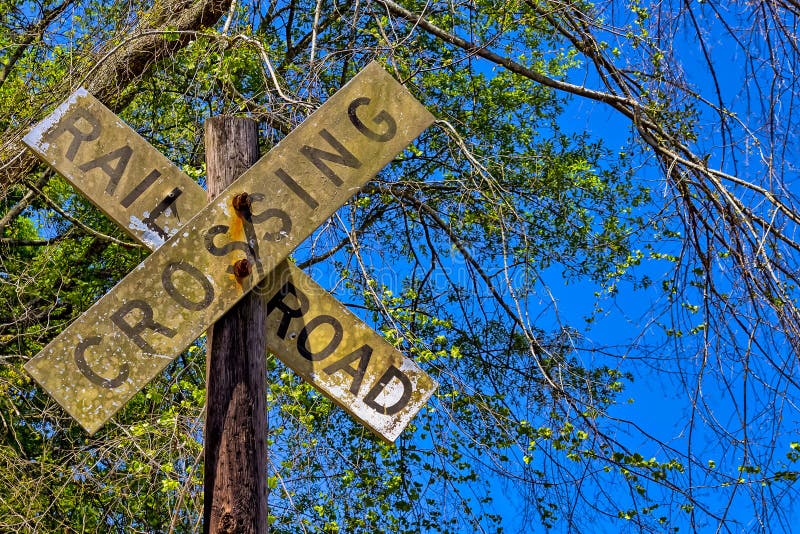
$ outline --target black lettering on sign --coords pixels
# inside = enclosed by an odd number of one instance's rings
[[[215,225],[207,230],[204,239],[206,249],[214,256],[224,256],[235,250],[240,250],[249,253],[249,248],[248,244],[242,241],[230,241],[221,246],[216,245],[214,241],[215,241],[216,236],[226,234],[230,228],[226,225]]]
[[[47,137],[48,141],[52,142],[63,134],[68,132],[72,135],[72,139],[65,155],[69,161],[73,161],[81,144],[84,142],[94,141],[101,135],[102,127],[96,117],[87,110],[82,108],[77,108],[69,115],[61,120],[58,125]],[[78,125],[83,122],[88,128]]]
[[[123,363],[117,376],[112,379],[105,378],[95,372],[87,362],[85,358],[85,351],[90,346],[99,345],[101,341],[101,336],[93,336],[81,341],[76,347],[74,353],[74,360],[80,372],[89,380],[93,383],[104,388],[113,389],[119,386],[127,380],[129,373],[129,367],[128,363]]]
[[[288,236],[292,227],[292,220],[286,212],[277,208],[269,208],[258,214],[253,214],[251,219],[254,224],[259,224],[272,219],[276,219],[280,220],[281,228],[273,232],[266,231],[262,238],[268,241],[278,242]]]
[[[359,118],[356,113],[358,108],[370,104],[370,99],[366,97],[359,97],[352,101],[348,108],[348,115],[351,122],[358,130],[358,131],[371,140],[381,142],[386,142],[394,138],[397,132],[397,124],[394,118],[386,111],[382,110],[372,118],[372,122],[379,126],[384,126],[385,132],[379,133],[366,126]]]
[[[99,167],[109,178],[105,192],[110,195],[114,194],[119,181],[126,169],[132,154],[132,149],[126,145],[119,148],[80,165],[79,170],[86,172]]]
[[[282,314],[281,321],[277,330],[277,334],[281,339],[285,339],[291,320],[302,316],[308,311],[309,302],[306,295],[290,282],[286,282],[279,290],[276,294],[272,296],[267,305],[267,317],[277,308]],[[292,307],[286,302],[286,298],[289,294],[293,295],[297,303],[297,307]]]
[[[163,199],[158,204],[143,221],[147,227],[157,233],[165,240],[169,238],[169,233],[155,222],[158,217],[168,209],[170,209],[177,218],[178,215],[175,203],[183,191],[179,188],[175,188]]]
[[[308,321],[300,332],[297,339],[297,348],[299,353],[304,357],[310,361],[319,361],[328,357],[337,349],[343,338],[343,328],[340,322],[336,318],[326,315],[319,315]],[[333,330],[333,334],[327,345],[322,349],[316,352],[312,352],[308,344],[309,338],[314,330],[325,324],[329,325]]]
[[[364,399],[365,404],[374,410],[384,415],[394,415],[404,408],[410,400],[413,387],[409,378],[392,364],[367,394]],[[389,407],[377,403],[377,398],[395,378],[399,380],[403,388],[403,392],[399,400]]]
[[[174,337],[177,331],[153,320],[153,311],[150,305],[146,302],[142,300],[132,300],[122,304],[120,307],[111,317],[112,322],[127,336],[146,353],[154,354],[156,352],[151,345],[141,337],[141,333],[145,330],[152,330],[170,338]],[[141,317],[137,323],[131,324],[126,320],[126,316],[135,309],[141,311]]]
[[[313,197],[282,168],[278,168],[275,173],[284,184],[288,186],[290,190],[296,194],[306,205],[313,209],[317,208],[319,204]]]
[[[152,170],[140,183],[131,190],[121,202],[121,205],[126,208],[128,207],[146,191],[162,174],[157,170]]]
[[[370,346],[365,344],[348,355],[340,359],[323,369],[329,376],[339,371],[343,371],[350,375],[353,379],[350,388],[350,392],[354,395],[358,395],[362,381],[365,375],[373,350]],[[358,359],[358,367],[356,368],[350,365]]]
[[[192,311],[200,311],[208,307],[213,301],[215,294],[213,285],[204,275],[201,271],[186,261],[171,262],[162,272],[162,285],[172,299],[180,305],[185,308]],[[173,274],[178,271],[182,271],[198,282],[203,291],[203,297],[199,301],[191,300],[179,291],[175,285],[173,279]]]
[[[337,186],[341,186],[343,181],[334,170],[329,167],[326,161],[356,169],[361,167],[362,163],[350,152],[331,134],[326,129],[322,129],[318,134],[324,139],[338,152],[336,153],[330,152],[314,147],[306,145],[301,148],[300,152],[311,162],[333,183]]]

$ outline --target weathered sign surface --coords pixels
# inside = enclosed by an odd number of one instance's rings
[[[433,121],[431,116],[409,93],[376,64],[371,64],[182,228],[180,219],[196,211],[198,186],[162,160],[143,139],[103,138],[104,127],[128,129],[95,105],[80,106],[89,97],[78,93],[26,139],[46,160],[63,169],[70,179],[84,182],[80,188],[118,222],[145,221],[125,226],[134,236],[153,247],[161,234],[153,225],[172,237],[26,365],[26,369],[90,432],[94,432],[181,351],[256,284],[275,269],[296,246]],[[405,424],[403,415],[413,416],[435,388],[435,383],[408,359],[370,339],[347,333],[366,330],[358,320],[297,269],[286,264],[272,277],[270,317],[277,353],[324,391],[339,395],[336,401],[388,440],[393,440]],[[233,197],[246,191],[252,203],[249,213],[233,209]],[[232,266],[246,258],[255,267],[249,276],[235,277]],[[154,203],[161,211],[139,211]]]
[[[267,340],[269,348],[287,365],[366,426],[387,440],[394,441],[435,390],[437,385],[414,361],[399,352],[353,314],[335,298],[289,262],[283,262],[262,284],[268,296],[268,317]]]
[[[177,232],[206,202],[205,191],[84,89],[80,89],[43,121],[33,128],[23,140],[43,160],[68,179],[88,198],[113,220],[121,224],[129,233],[152,249],[156,248]]]

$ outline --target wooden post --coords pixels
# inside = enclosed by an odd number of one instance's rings
[[[266,298],[257,289],[247,295],[207,331],[207,405],[205,433],[204,509],[204,534],[236,533],[249,534],[263,534],[267,532],[267,507],[266,460],[267,419],[265,403],[266,387]],[[205,140],[208,199],[212,199],[257,161],[259,156],[257,123],[247,118],[221,116],[209,119],[205,126]],[[242,231],[241,241],[246,241],[247,209],[231,210],[230,235]],[[238,276],[246,276],[252,266],[240,262],[233,267]]]

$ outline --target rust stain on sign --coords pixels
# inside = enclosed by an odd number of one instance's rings
[[[181,229],[179,220],[170,230],[174,236],[31,360],[25,367],[90,433],[95,431],[182,350],[284,259],[295,247],[434,120],[410,94],[376,64],[370,65]],[[287,344],[278,327],[269,348],[319,388],[385,439],[393,440],[434,391],[436,383],[352,315],[298,269],[288,264],[280,271],[304,295],[317,295],[313,308],[289,320],[323,317],[299,329],[303,344]],[[108,187],[86,172],[100,169],[108,182],[125,183],[127,166],[112,158],[129,151],[107,153],[105,148],[82,147],[100,140],[88,126],[99,122],[104,108],[95,108],[68,121],[72,128],[62,128],[60,120],[89,96],[79,92],[26,138],[33,147],[119,223],[146,215],[139,210],[148,203],[126,202],[147,190],[142,183],[180,190],[178,197],[186,200],[174,215],[193,214],[204,202],[203,190],[182,173],[158,171],[159,177],[138,182],[126,196],[109,198]],[[337,330],[334,321],[372,337],[347,336],[322,359],[315,347],[324,323]],[[233,206],[233,197],[247,191],[251,201],[251,236]],[[156,151],[142,140],[143,145],[128,144],[132,151],[126,162],[134,160],[134,146],[144,161],[157,161]],[[242,280],[232,275],[232,266],[245,258],[254,264],[253,274]],[[131,233],[153,249],[160,244],[145,231]],[[320,372],[296,357],[312,361],[328,360]],[[90,165],[77,159],[84,149]],[[351,345],[358,345],[356,352],[341,355]],[[276,300],[277,311],[289,304]],[[124,209],[106,206],[116,200]],[[276,295],[283,295],[284,285],[278,286]]]
[[[238,291],[242,294],[246,293],[245,285],[255,266],[256,251],[252,249],[252,244],[255,240],[255,230],[250,217],[250,212],[242,213],[237,209],[237,199],[248,194],[241,193],[234,196],[231,200],[231,208],[228,223],[228,236],[230,244],[237,244],[246,257],[238,257],[234,255],[230,256],[228,271],[236,282]],[[202,208],[201,204],[198,209]]]

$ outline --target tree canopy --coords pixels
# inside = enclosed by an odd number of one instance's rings
[[[266,152],[371,60],[378,61],[437,117],[437,122],[293,253],[293,261],[439,381],[440,389],[394,446],[383,443],[268,354],[269,459],[265,468],[272,532],[294,532],[788,531],[795,522],[800,452],[797,370],[800,333],[798,295],[797,84],[799,4],[772,0],[732,6],[712,0],[698,2],[503,0],[454,3],[436,0],[138,1],[27,0],[0,5],[0,530],[20,532],[195,532],[202,519],[205,344],[200,338],[101,430],[90,438],[25,372],[21,366],[149,254],[22,145],[25,133],[82,85],[203,186],[205,173],[202,130],[205,119],[225,113],[257,118]]]

